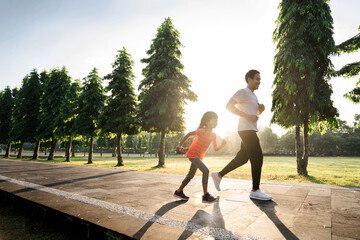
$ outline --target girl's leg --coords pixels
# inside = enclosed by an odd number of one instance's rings
[[[184,188],[190,181],[190,180],[194,177],[198,167],[197,167],[196,163],[195,165],[191,159],[190,158],[191,164],[191,165],[188,173],[186,177],[185,177],[177,191],[177,192],[181,192]]]
[[[203,191],[204,195],[203,193],[204,196],[207,192],[208,194],[208,184],[202,184],[203,186]]]
[[[207,192],[208,194],[207,188],[208,184],[209,170],[205,164],[204,165],[203,161],[198,158],[194,158],[196,159],[190,159],[194,165],[195,164],[198,167],[203,174],[202,179],[203,188],[204,196]]]

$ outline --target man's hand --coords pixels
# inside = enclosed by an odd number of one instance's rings
[[[259,115],[265,110],[265,106],[262,104],[258,104],[257,116],[258,115]]]
[[[244,117],[250,121],[255,122],[258,120],[258,116],[254,115],[248,115]]]
[[[262,113],[265,109],[265,108],[264,104],[258,104],[260,113]]]

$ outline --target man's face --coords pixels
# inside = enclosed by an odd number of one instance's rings
[[[250,88],[256,90],[254,89],[258,89],[261,82],[261,80],[260,73],[259,75],[258,73],[254,75],[254,78],[248,78],[248,84]]]

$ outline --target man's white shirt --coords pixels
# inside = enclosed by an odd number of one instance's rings
[[[259,108],[257,96],[248,88],[244,88],[237,91],[232,97],[233,100],[237,103],[236,107],[241,111],[250,115],[257,115],[258,108]],[[242,131],[251,130],[258,131],[257,126],[257,121],[253,122],[254,121],[250,121],[244,117],[239,117],[238,130],[238,131]]]

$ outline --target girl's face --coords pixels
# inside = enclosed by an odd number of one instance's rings
[[[216,127],[218,123],[218,119],[216,118],[217,119],[213,118],[215,119],[211,119],[207,122],[206,126],[207,124],[208,128],[215,128]]]

